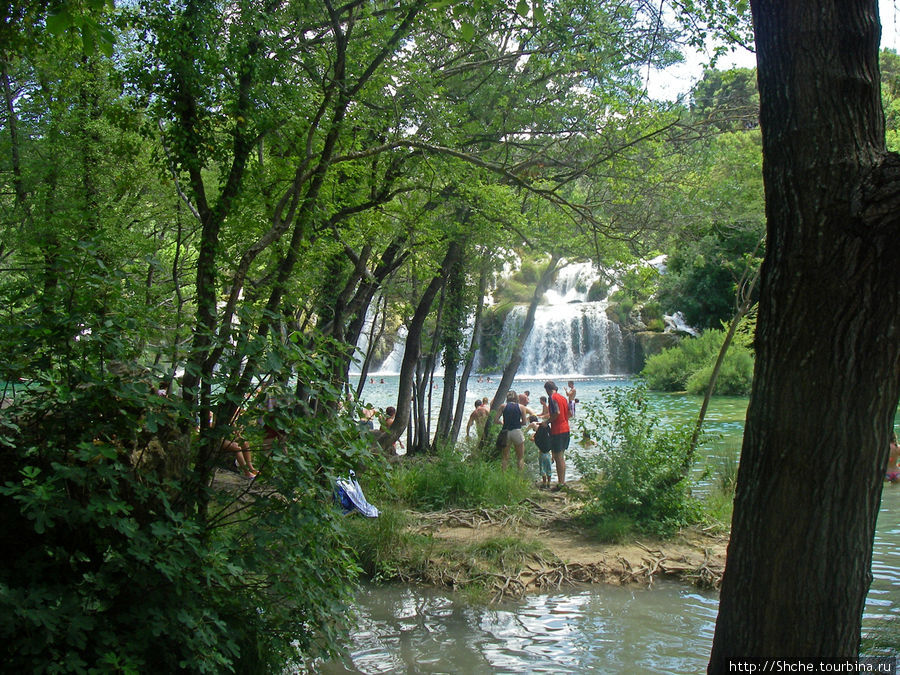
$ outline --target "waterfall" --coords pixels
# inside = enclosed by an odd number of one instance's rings
[[[392,350],[384,360],[372,374],[375,375],[394,375],[399,374],[406,345],[407,330],[405,326],[400,326],[394,341]]]
[[[588,291],[598,276],[589,263],[578,263],[561,268],[553,287],[543,296],[546,302],[537,308],[534,326],[526,342],[518,372],[519,376],[605,375],[629,373],[630,351],[626,346],[619,326],[606,316],[607,301],[587,302]],[[502,344],[511,345],[522,326],[527,308],[518,305],[510,311],[503,328]]]

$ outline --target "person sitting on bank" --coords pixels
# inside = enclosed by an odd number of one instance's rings
[[[388,406],[385,410],[385,417],[380,425],[380,429],[386,433],[390,433],[390,430],[395,421],[396,413],[396,408],[393,406]],[[390,449],[392,455],[397,455],[397,447],[399,443],[400,448],[404,448],[402,441],[399,439],[393,443]]]
[[[526,413],[528,409],[518,403],[518,397],[515,391],[511,390],[507,393],[505,406],[500,409],[496,422],[503,425],[502,432],[506,432],[506,438],[501,448],[501,459],[503,471],[507,469],[509,457],[509,445],[515,445],[517,464],[519,471],[524,472],[524,435],[523,428],[526,424]]]

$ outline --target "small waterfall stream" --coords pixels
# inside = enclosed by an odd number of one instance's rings
[[[570,375],[589,376],[623,374],[630,372],[631,353],[618,325],[607,317],[608,301],[588,301],[588,292],[598,277],[590,262],[571,264],[561,269],[554,285],[545,295],[545,303],[537,308],[534,326],[523,350],[522,361],[518,370],[519,376]],[[521,328],[527,310],[526,306],[517,306],[510,311],[503,328],[502,344],[510,345]]]
[[[591,376],[628,374],[634,371],[634,349],[617,324],[609,319],[606,312],[609,301],[588,301],[589,289],[599,276],[590,262],[570,264],[560,269],[553,287],[546,292],[543,303],[537,309],[534,326],[525,346],[518,375],[522,377],[563,376]],[[391,353],[380,363],[373,364],[371,375],[391,375],[398,374],[405,346],[406,329],[401,326],[395,339]],[[509,349],[522,326],[527,309],[523,304],[510,310],[504,324],[501,343]],[[367,317],[367,328],[358,344],[359,354],[364,354],[373,317]],[[476,370],[480,359],[476,353]]]

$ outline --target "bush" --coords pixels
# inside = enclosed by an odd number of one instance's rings
[[[37,380],[0,416],[0,470],[3,474],[0,567],[0,657],[8,670],[76,672],[274,672],[303,654],[332,653],[346,638],[345,607],[351,603],[357,569],[347,552],[344,524],[330,503],[331,487],[324,466],[345,466],[356,462],[352,443],[329,443],[325,433],[357,434],[352,424],[297,418],[286,432],[291,450],[277,444],[261,461],[265,490],[215,490],[200,482],[190,459],[197,456],[196,439],[178,428],[193,429],[193,419],[180,402],[152,395],[146,381],[84,370],[74,386],[56,379]]]
[[[682,339],[677,346],[665,350],[648,358],[641,374],[650,389],[660,391],[687,391],[693,394],[705,393],[711,374],[725,335],[722,330],[709,330],[696,337]],[[748,395],[752,384],[753,356],[748,348],[740,344],[733,342],[728,349],[717,379],[715,393],[723,395]]]
[[[430,537],[411,533],[408,529],[411,518],[401,510],[389,504],[379,503],[379,517],[372,519],[355,514],[346,516],[346,523],[352,548],[360,566],[367,576],[376,580],[397,578],[400,571],[415,567],[415,563],[410,560],[427,560],[427,553],[417,553],[426,550],[432,542]]]
[[[582,414],[596,431],[598,444],[592,454],[574,454],[574,459],[588,489],[589,500],[582,517],[588,522],[612,521],[616,526],[603,529],[627,533],[629,520],[637,531],[660,534],[666,534],[681,526],[697,520],[699,516],[698,504],[690,497],[689,475],[693,460],[690,448],[692,429],[687,426],[675,428],[662,427],[658,419],[649,409],[646,387],[639,385],[631,388],[617,388],[605,391],[598,406],[589,402],[582,405]]]
[[[752,354],[745,348],[738,345],[731,345],[722,364],[715,383],[714,394],[719,395],[748,395],[751,389],[754,363]],[[690,377],[686,385],[686,389],[689,394],[704,395],[707,391],[714,366],[714,364],[710,364],[694,372]]]
[[[470,508],[514,504],[529,496],[531,488],[530,481],[515,470],[502,471],[498,463],[486,461],[475,457],[466,458],[452,449],[440,450],[435,457],[419,461],[410,461],[395,468],[391,477],[391,482],[399,497],[415,508],[434,510],[449,508]]]

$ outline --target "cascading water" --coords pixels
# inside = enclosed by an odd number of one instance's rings
[[[607,301],[587,301],[588,293],[597,276],[590,263],[579,263],[566,266],[560,270],[555,285],[544,294],[546,303],[538,306],[532,331],[526,342],[518,372],[518,376],[573,375],[607,375],[628,373],[630,369],[630,350],[626,345],[619,326],[607,317]],[[502,343],[509,346],[522,327],[527,308],[519,305],[510,312],[504,325]]]

